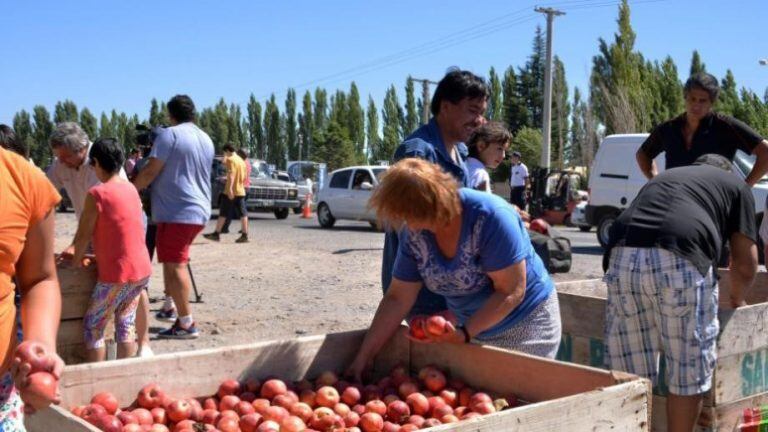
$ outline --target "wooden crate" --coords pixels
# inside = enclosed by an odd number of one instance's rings
[[[95,286],[97,278],[97,272],[95,264],[85,268],[76,268],[68,264],[60,264],[56,267],[62,296],[62,304],[61,319],[57,336],[57,352],[67,364],[77,364],[85,362],[85,347],[83,339],[83,318],[87,310],[92,292]],[[112,339],[114,334],[113,321],[107,324],[106,339]]]
[[[733,310],[727,302],[730,282],[727,269],[720,269],[720,331],[717,348],[718,358],[711,391],[706,394],[703,411],[699,421],[699,431],[731,431],[744,408],[768,403],[768,286],[768,274],[760,272],[746,298],[750,306]],[[599,279],[557,283],[563,327],[563,337],[557,359],[598,367],[604,367],[604,324],[606,301],[606,285]],[[665,397],[668,393],[665,381],[661,378],[654,390],[654,430],[665,431]],[[666,369],[663,361],[659,368]]]
[[[415,345],[406,339],[402,328],[382,351],[375,361],[374,372],[381,375],[399,363],[415,371],[428,364],[436,364],[474,387],[502,395],[514,394],[534,403],[461,423],[436,427],[433,431],[550,431],[557,430],[580,431],[648,431],[650,382],[631,375],[548,360],[495,348],[475,345]],[[70,414],[67,408],[88,402],[94,393],[109,390],[125,403],[134,400],[141,387],[152,381],[160,383],[166,392],[181,397],[199,397],[215,393],[220,382],[227,378],[243,379],[273,375],[288,380],[316,377],[321,371],[332,370],[340,373],[350,364],[364,336],[364,331],[349,332],[180,353],[166,354],[147,359],[135,358],[103,363],[75,365],[66,368],[61,380],[62,406],[53,407],[27,418],[27,430],[67,432],[92,431],[97,430]]]

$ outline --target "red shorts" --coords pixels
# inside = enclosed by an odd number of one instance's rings
[[[191,244],[195,238],[203,229],[204,225],[176,223],[162,223],[157,223],[156,243],[158,260],[161,263],[176,263],[180,264],[189,262],[189,249]]]

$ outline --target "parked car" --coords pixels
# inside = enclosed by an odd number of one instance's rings
[[[570,217],[570,223],[574,226],[579,228],[583,232],[589,232],[593,226],[586,221],[586,209],[588,202],[585,200],[576,205],[573,210]]]
[[[387,167],[377,166],[356,166],[340,169],[332,172],[328,179],[319,190],[317,200],[317,212],[319,224],[326,229],[332,227],[338,219],[368,221],[372,227],[377,227],[376,213],[368,208],[368,201],[374,188],[378,185],[381,175],[386,172]]]
[[[597,227],[597,238],[603,248],[607,244],[609,231],[611,226],[623,209],[627,208],[647,181],[635,161],[636,152],[648,136],[648,134],[622,134],[608,136],[601,142],[590,171],[589,188],[589,201],[585,213],[587,223]],[[751,190],[754,197],[758,228],[762,220],[768,189],[768,176],[761,179]],[[733,174],[745,180],[755,161],[755,156],[746,154],[739,150],[734,157]],[[655,160],[660,173],[665,167],[665,154],[661,153]],[[762,242],[759,240],[758,251],[763,252]]]
[[[300,203],[298,199],[298,189],[293,183],[271,178],[266,162],[258,160],[251,160],[252,168],[250,178],[250,185],[247,189],[246,206],[249,211],[258,212],[273,212],[277,219],[284,219],[288,217],[290,209],[299,207]],[[212,208],[220,207],[226,181],[226,169],[223,162],[223,158],[218,157],[214,159],[212,173]]]

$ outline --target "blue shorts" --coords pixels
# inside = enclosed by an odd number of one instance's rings
[[[689,261],[667,250],[656,248],[617,247],[612,251],[609,269],[604,278],[608,289],[605,329],[605,358],[607,367],[628,372],[651,379],[656,383],[658,376],[658,356],[663,354],[667,367],[667,382],[670,393],[683,396],[700,394],[710,390],[716,359],[716,340],[719,332],[718,309],[718,285],[712,268],[704,275]]]

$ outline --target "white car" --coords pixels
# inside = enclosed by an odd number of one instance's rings
[[[317,201],[317,214],[319,224],[325,228],[331,228],[337,220],[353,220],[370,222],[371,226],[376,227],[376,213],[368,208],[368,202],[373,190],[379,183],[379,179],[388,169],[384,166],[356,166],[340,169],[332,172],[318,192]]]
[[[585,212],[586,210],[587,202],[586,200],[576,205],[570,217],[570,221],[572,225],[577,227],[583,232],[589,232],[591,229],[591,225],[587,224]]]

